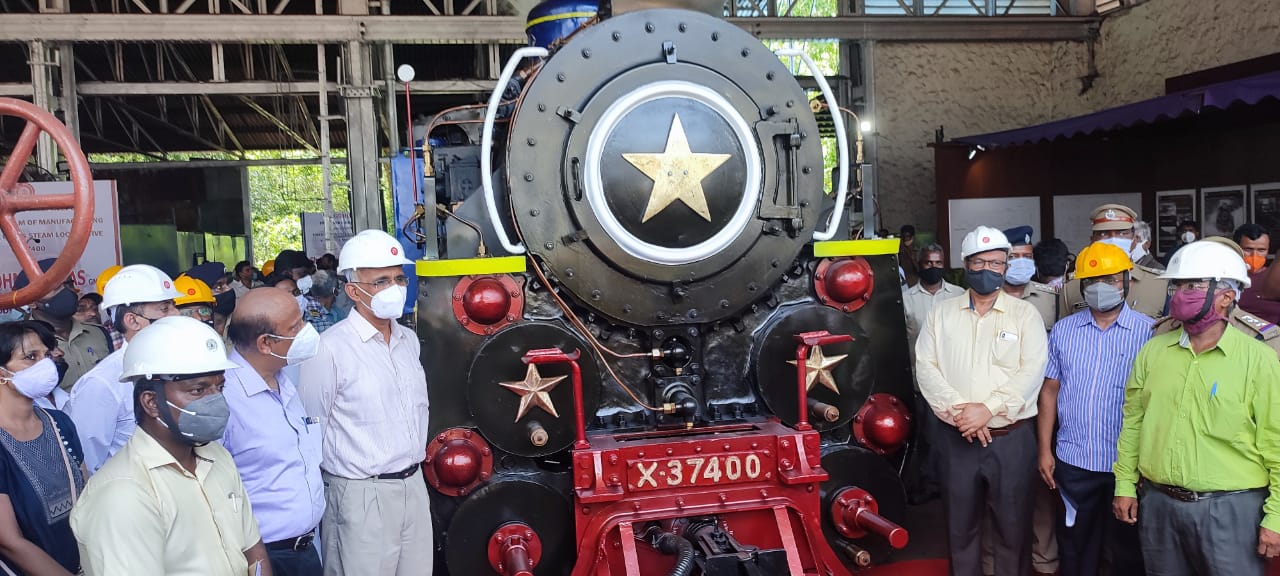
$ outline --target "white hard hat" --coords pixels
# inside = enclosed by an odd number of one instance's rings
[[[1224,244],[1207,240],[1200,240],[1185,245],[1174,253],[1165,272],[1159,277],[1167,280],[1226,279],[1238,281],[1243,289],[1251,286],[1246,264],[1238,253]]]
[[[173,280],[161,270],[149,265],[137,264],[121,268],[107,283],[102,294],[103,300],[99,307],[105,312],[118,305],[157,302],[172,300],[181,296],[174,286]]]
[[[413,262],[405,258],[403,246],[393,237],[384,231],[372,229],[362,231],[349,239],[344,244],[339,255],[339,264],[338,273],[359,268],[381,268],[393,266],[412,264]]]
[[[120,381],[124,382],[161,376],[178,376],[203,374],[240,368],[228,359],[222,339],[214,329],[196,319],[184,316],[172,316],[156,320],[140,331],[130,342],[125,351]]]
[[[961,248],[961,258],[967,258],[974,254],[994,250],[1003,250],[1007,251],[1011,249],[1011,244],[1003,233],[997,229],[985,226],[979,226],[965,236]]]

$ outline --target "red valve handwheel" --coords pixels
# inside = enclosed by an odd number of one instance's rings
[[[0,117],[11,116],[23,119],[27,122],[0,174],[0,233],[7,241],[30,282],[26,287],[10,292],[0,292],[0,308],[12,308],[32,303],[49,292],[67,278],[85,250],[91,231],[94,214],[94,201],[91,171],[88,162],[69,129],[50,113],[28,102],[9,98],[0,98]],[[16,215],[21,211],[68,209],[73,211],[71,229],[66,242],[55,263],[47,272],[42,272],[19,227]],[[29,192],[30,187],[17,182],[34,149],[41,132],[48,133],[68,162],[73,188],[73,193],[36,195]]]

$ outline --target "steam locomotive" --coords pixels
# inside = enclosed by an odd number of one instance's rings
[[[441,572],[456,575],[849,575],[905,545],[905,497],[899,473],[911,426],[912,389],[894,240],[830,240],[846,232],[848,167],[839,168],[835,197],[824,192],[822,145],[809,97],[777,55],[744,31],[712,15],[669,7],[608,14],[562,4],[530,20],[568,24],[570,33],[515,51],[488,103],[439,112],[426,130],[428,160],[413,167],[413,197],[396,194],[402,237],[425,256],[417,263],[416,324],[430,385],[432,434],[423,469],[431,487]]]

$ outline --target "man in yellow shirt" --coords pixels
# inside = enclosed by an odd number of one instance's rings
[[[137,333],[125,353],[121,381],[135,382],[134,403],[138,426],[132,438],[93,475],[72,513],[71,520],[86,575],[247,576],[272,573],[249,501],[232,457],[216,440],[221,438],[230,413],[221,393],[225,370],[239,367],[228,360],[221,338],[212,328],[194,319],[180,316],[159,319]]]
[[[1244,260],[1229,247],[1209,241],[1189,242],[1173,256],[1163,277],[1171,281],[1170,313],[1183,327],[1151,338],[1138,354],[1126,386],[1123,422],[1118,442],[1113,510],[1117,518],[1130,524],[1138,523],[1146,569],[1150,574],[1260,576],[1266,573],[1266,559],[1280,555],[1280,363],[1271,349],[1227,323],[1241,289],[1251,286]]]
[[[1031,571],[1031,514],[1035,476],[1036,440],[1033,420],[1047,360],[1047,342],[1043,321],[1034,306],[1001,291],[1011,244],[1000,231],[982,225],[965,237],[961,250],[970,289],[967,295],[942,302],[931,311],[916,343],[916,371],[920,390],[940,423],[933,442],[941,462],[952,575],[982,576],[981,531],[985,511],[994,512],[995,574],[1025,574]]]

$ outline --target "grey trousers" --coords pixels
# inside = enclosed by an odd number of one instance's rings
[[[955,576],[983,576],[981,541],[984,515],[992,517],[992,541],[994,545],[994,573],[999,576],[1028,574],[1031,569],[1032,514],[1034,499],[1033,482],[1039,481],[1035,466],[1036,446],[1034,427],[1025,424],[1005,436],[995,438],[987,448],[976,442],[968,443],[954,427],[939,422],[935,441],[942,469],[944,508],[946,512],[951,574]]]
[[[1139,533],[1147,576],[1264,576],[1267,562],[1256,553],[1263,503],[1268,493],[1263,490],[1221,496],[1195,502],[1179,501],[1153,488],[1147,488],[1139,498]]]
[[[434,549],[430,505],[424,479],[420,470],[404,480],[348,479],[324,474],[326,505],[321,528],[324,576],[431,576],[434,565]]]

